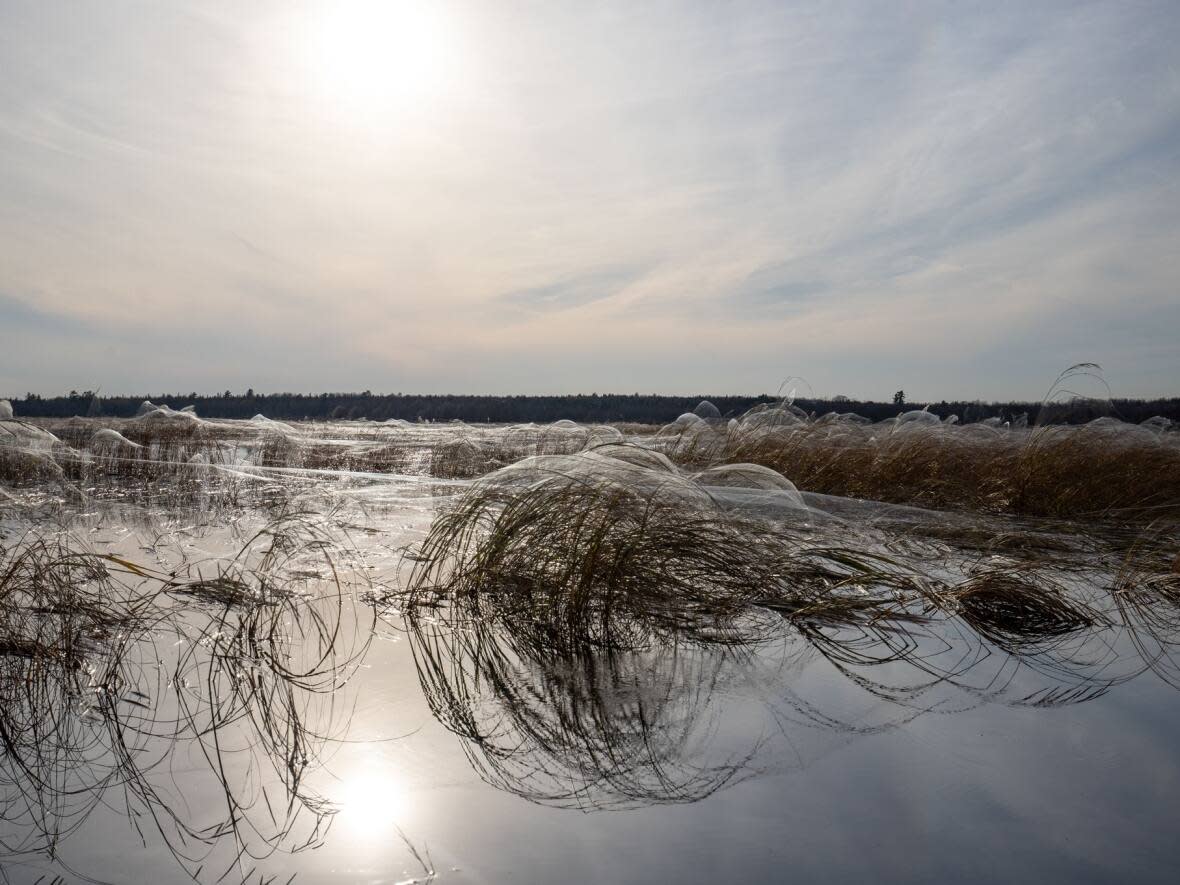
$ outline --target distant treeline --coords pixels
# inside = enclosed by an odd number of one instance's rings
[[[139,396],[99,396],[89,391],[46,399],[34,394],[11,401],[17,417],[133,416],[144,400],[177,408],[193,404],[198,415],[210,418],[250,418],[259,413],[273,419],[298,420],[404,419],[410,421],[451,421],[506,423],[547,422],[564,419],[587,423],[620,422],[655,424],[669,423],[707,398],[727,417],[738,416],[755,406],[776,401],[773,396],[696,396],[686,397],[640,394],[587,394],[555,396],[383,395],[370,393],[257,394],[250,390],[243,394],[155,394]],[[915,403],[858,401],[839,397],[832,399],[795,399],[796,406],[810,413],[853,412],[878,422],[908,410],[926,408],[944,418],[955,413],[964,423],[994,417],[1010,421],[1026,414],[1031,424],[1042,418],[1055,422],[1081,423],[1105,415],[1136,423],[1158,415],[1180,422],[1180,398],[1145,400],[1076,400],[1065,404],[956,402]]]

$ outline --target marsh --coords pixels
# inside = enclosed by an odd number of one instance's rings
[[[1180,774],[1170,738],[1180,721],[1174,653],[1180,638],[1180,592],[1174,500],[1158,493],[1177,481],[1180,438],[1167,428],[1112,424],[1035,429],[807,416],[784,403],[724,422],[711,417],[636,431],[576,424],[500,426],[215,421],[153,405],[135,419],[4,420],[0,603],[3,607],[2,842],[7,880],[127,880],[127,852],[157,881],[610,881],[812,878],[859,880],[1168,880],[1178,858],[1167,835]],[[1033,507],[1035,483],[991,485],[990,464],[1040,463],[1053,454],[1090,465],[1085,509],[1076,490]],[[843,470],[848,482],[894,482],[896,504],[841,495],[832,478]],[[901,483],[890,466],[897,446],[926,449],[929,468]],[[951,468],[971,446],[980,492],[969,496]],[[1115,470],[1154,477],[1104,494],[1101,480]],[[825,465],[787,478],[775,463]]]

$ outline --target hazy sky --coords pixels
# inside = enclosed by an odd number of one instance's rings
[[[1080,360],[1100,362],[1116,395],[1180,395],[1180,3],[1123,2],[845,3],[470,2],[420,5],[372,2],[220,2],[0,0],[0,395],[102,387],[105,392],[335,390],[430,392],[774,392],[786,376],[804,376],[816,393],[886,397],[903,386],[912,399],[1039,397],[1060,369]]]

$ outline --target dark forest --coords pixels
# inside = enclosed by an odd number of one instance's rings
[[[506,396],[339,393],[304,394],[282,393],[261,394],[251,390],[240,394],[199,395],[194,392],[112,396],[73,391],[64,396],[44,397],[33,394],[11,401],[17,417],[132,417],[144,400],[177,408],[192,405],[200,416],[208,418],[250,418],[257,414],[281,420],[359,420],[458,421],[485,423],[548,422],[563,419],[589,423],[613,422],[655,424],[669,423],[707,399],[726,417],[735,417],[760,404],[775,402],[777,398],[766,394],[755,396],[668,396],[649,394],[510,395]],[[877,421],[911,410],[925,408],[943,418],[953,414],[966,423],[986,419],[1017,420],[1025,414],[1029,422],[1046,421],[1080,423],[1107,415],[1134,424],[1158,415],[1180,421],[1180,398],[1145,400],[1128,399],[1074,400],[1066,403],[994,402],[965,401],[907,402],[901,391],[892,403],[861,401],[840,397],[828,399],[797,398],[793,403],[807,413],[852,412]]]

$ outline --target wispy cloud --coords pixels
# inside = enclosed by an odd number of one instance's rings
[[[576,277],[568,278],[542,285],[510,292],[498,296],[499,301],[507,305],[540,312],[568,309],[612,297],[625,288],[628,283],[643,276],[643,270],[639,267],[602,269]]]
[[[21,334],[80,335],[90,331],[89,325],[73,316],[58,314],[40,309],[33,304],[0,292],[0,327],[9,337]]]

